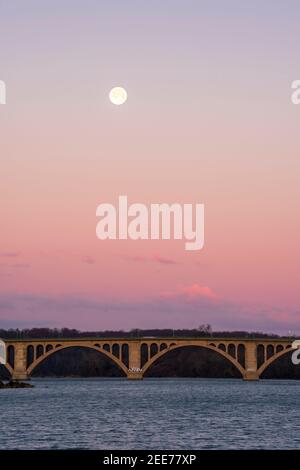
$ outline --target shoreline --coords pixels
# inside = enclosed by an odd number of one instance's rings
[[[5,383],[2,381],[0,381],[0,389],[8,389],[25,388],[34,388],[34,385],[24,382],[15,381],[13,380],[9,380],[9,381]]]

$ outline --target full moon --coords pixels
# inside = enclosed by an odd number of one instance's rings
[[[127,99],[127,93],[125,89],[121,87],[116,87],[112,88],[109,94],[109,98],[111,102],[115,105],[121,105],[125,103]]]

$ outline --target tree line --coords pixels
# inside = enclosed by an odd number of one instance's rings
[[[81,337],[126,338],[153,337],[184,337],[188,338],[193,337],[222,337],[227,338],[231,337],[248,338],[279,338],[279,335],[271,333],[265,333],[257,331],[248,332],[243,330],[223,331],[213,331],[211,325],[207,324],[202,324],[198,328],[188,329],[147,329],[115,330],[81,331],[76,329],[66,328],[43,328],[13,329],[0,329],[0,338],[7,339],[24,339],[28,338],[32,339],[39,338],[83,338]]]

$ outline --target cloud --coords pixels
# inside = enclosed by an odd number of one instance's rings
[[[126,258],[126,259],[136,262],[148,262],[149,260],[150,259],[146,257],[141,255],[135,255],[137,256],[127,257]]]
[[[143,262],[147,263],[148,262],[152,262],[161,264],[166,265],[174,265],[178,264],[177,261],[173,260],[173,259],[162,256],[156,253],[150,256],[138,255],[130,257],[125,258],[127,259],[136,262]]]
[[[182,290],[183,294],[186,295],[187,298],[191,299],[204,298],[213,299],[217,298],[216,294],[214,292],[211,288],[194,283],[190,286],[184,287]]]
[[[188,286],[180,286],[176,289],[172,291],[162,291],[160,294],[162,298],[175,299],[180,299],[190,301],[196,301],[200,299],[204,299],[213,300],[217,299],[217,296],[214,291],[210,288],[206,286],[201,285],[197,283],[193,283],[192,285]]]
[[[5,252],[0,252],[0,257],[6,257],[10,258],[13,257],[17,257],[21,254],[19,252],[13,251],[3,251]]]
[[[95,264],[95,259],[89,256],[85,256],[82,258],[82,262],[86,264],[91,265]]]
[[[284,310],[270,306],[251,304],[242,304],[220,298],[211,299],[206,290],[195,288],[186,291],[184,287],[175,291],[169,296],[154,297],[143,300],[130,301],[122,298],[88,297],[74,294],[62,295],[16,294],[0,293],[0,325],[7,327],[32,327],[41,325],[55,327],[70,327],[85,330],[98,330],[109,329],[122,330],[134,328],[194,328],[204,323],[210,323],[215,331],[240,331],[244,330],[253,331],[261,331],[288,335],[289,331],[300,335],[300,311],[292,310]],[[194,296],[192,301],[189,297],[191,290]]]
[[[154,254],[152,257],[152,261],[159,262],[157,263],[168,265],[174,265],[178,263],[174,260],[169,258],[166,258],[158,254]]]
[[[29,268],[32,266],[28,263],[15,263],[17,264],[13,264],[9,267],[16,268]]]

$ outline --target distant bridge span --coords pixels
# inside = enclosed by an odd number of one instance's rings
[[[277,359],[289,351],[293,340],[284,338],[271,339],[267,338],[256,339],[240,338],[219,338],[215,337],[203,338],[179,338],[175,337],[159,338],[140,337],[142,338],[79,338],[67,339],[63,338],[45,339],[25,339],[5,340],[7,352],[7,362],[5,366],[14,380],[24,380],[29,379],[35,368],[44,360],[57,352],[70,347],[81,347],[95,350],[111,359],[123,372],[128,379],[142,379],[145,373],[157,360],[173,350],[189,346],[202,347],[211,350],[227,359],[240,373],[242,378],[246,380],[258,380],[266,368]]]

